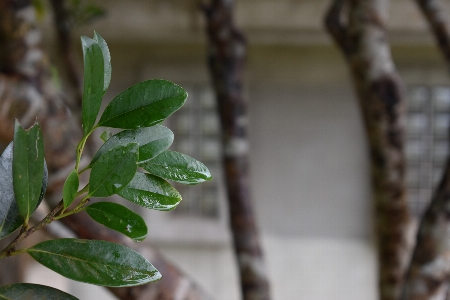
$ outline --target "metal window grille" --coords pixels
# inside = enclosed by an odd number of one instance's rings
[[[422,214],[430,200],[434,189],[441,177],[446,158],[449,151],[448,138],[448,134],[450,122],[450,87],[439,86],[439,87],[415,86],[409,88],[409,91],[406,155],[407,155],[407,184],[409,195],[409,203],[412,213],[417,216]]]
[[[177,190],[181,193],[183,200],[177,208],[173,212],[174,214],[205,217],[215,218],[219,216],[219,197],[221,181],[221,157],[220,124],[217,112],[216,105],[215,96],[211,88],[204,86],[193,86],[185,88],[189,95],[185,105],[167,120],[167,125],[174,133],[175,139],[171,149],[177,151],[187,154],[204,163],[208,168],[213,176],[213,180],[194,186],[187,186],[179,184],[174,185]]]

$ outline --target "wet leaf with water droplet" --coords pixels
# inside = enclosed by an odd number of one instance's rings
[[[50,269],[70,279],[78,281],[103,286],[120,287],[140,285],[161,279],[161,274],[143,257],[135,251],[119,244],[98,240],[62,239],[56,239],[42,242],[26,250],[35,260]]]
[[[131,182],[122,190],[118,194],[122,197],[132,202],[147,208],[164,211],[171,210],[177,206],[181,200],[181,196],[176,189],[163,179],[150,174],[136,173]]]
[[[140,164],[138,165],[150,173],[162,178],[184,184],[188,184],[192,185],[201,183],[212,178],[208,169],[204,164],[185,154],[168,150],[163,152],[153,159]]]
[[[156,79],[138,83],[123,91],[111,101],[104,111],[99,121],[98,125],[116,128],[129,129],[134,129],[142,127],[148,127],[159,123],[175,112],[184,104],[188,94],[179,86],[169,81]]]
[[[117,146],[104,153],[93,166],[90,176],[89,183],[89,195],[96,197],[106,197],[117,193],[131,181],[137,169],[138,151],[138,143],[131,143],[125,146],[121,145]]]
[[[142,217],[125,207],[119,204],[110,202],[97,202],[86,207],[86,212],[97,222],[121,233],[129,237],[138,242],[144,240],[147,234],[147,227]]]
[[[44,146],[42,132],[37,122],[30,129],[25,130],[16,119],[15,125],[13,151],[13,158],[12,169],[14,192],[15,197],[20,214],[26,222],[37,207],[40,198],[44,172]]]
[[[110,138],[102,145],[94,156],[90,164],[91,166],[107,151],[118,145],[125,145],[131,143],[135,143],[139,144],[139,161],[142,162],[154,158],[169,147],[173,141],[173,134],[171,130],[161,125],[157,125],[150,127],[146,127],[133,130],[126,130],[118,133]]]
[[[3,286],[0,287],[0,299],[9,300],[44,300],[42,299],[51,300],[78,300],[78,298],[57,289],[50,287],[42,285],[25,283],[18,283],[20,284],[15,284]]]

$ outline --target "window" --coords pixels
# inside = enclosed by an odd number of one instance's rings
[[[434,188],[440,179],[449,149],[448,144],[448,134],[450,122],[450,87],[440,86],[431,87],[423,86],[412,86],[409,91],[406,155],[407,155],[407,185],[409,193],[409,202],[412,213],[417,216],[421,214],[429,202]]]
[[[211,88],[204,86],[191,86],[184,87],[189,95],[188,99],[183,107],[167,120],[166,125],[174,132],[175,138],[173,145],[170,149],[187,154],[204,163],[213,175],[214,180],[210,181],[194,186],[189,186],[177,184],[174,187],[182,194],[183,200],[173,213],[180,215],[188,215],[209,218],[216,218],[219,214],[219,198],[221,181],[221,154],[220,125],[217,113],[215,96]]]

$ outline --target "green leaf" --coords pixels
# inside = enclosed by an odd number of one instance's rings
[[[13,162],[13,141],[6,148],[0,157],[0,240],[12,233],[22,225],[24,221],[20,214],[14,195],[12,168]],[[42,183],[41,192],[37,206],[41,203],[47,187],[48,179],[48,172],[44,159],[44,174]]]
[[[29,254],[41,264],[62,275],[73,280],[98,285],[116,287],[132,286],[139,285],[158,280],[163,276],[143,257],[135,251],[119,244],[98,240],[60,239],[55,239],[42,242],[26,250]]]
[[[133,130],[127,130],[120,132],[109,139],[102,145],[94,156],[90,164],[92,165],[107,151],[118,145],[125,145],[131,143],[137,143],[139,146],[139,161],[142,162],[154,158],[169,147],[173,141],[173,133],[166,127],[160,125],[156,125],[151,127],[146,127]]]
[[[203,182],[212,178],[208,169],[204,164],[185,154],[167,150],[153,159],[138,165],[150,173],[162,178],[184,184],[189,184],[191,185]]]
[[[106,42],[98,33],[94,31],[94,40],[97,42],[101,49],[103,55],[104,67],[104,85],[103,89],[104,93],[106,92],[109,86],[111,78],[111,70],[112,72],[111,63],[111,58],[109,50]]]
[[[85,135],[91,131],[94,125],[98,115],[103,95],[104,95],[104,64],[103,53],[101,48],[96,41],[85,36],[81,36],[84,59],[84,84],[82,104],[82,123]]]
[[[74,200],[78,190],[79,186],[79,179],[78,174],[76,170],[73,170],[68,176],[64,184],[63,191],[63,199],[64,209],[65,209],[70,206],[70,205]]]
[[[78,300],[78,298],[57,289],[50,287],[42,285],[25,283],[21,283],[17,284],[8,285],[4,286],[0,286],[0,299],[11,300]]]
[[[110,130],[105,130],[105,132],[104,130],[100,136],[100,137],[104,143],[105,142],[110,138],[111,138],[112,134]]]
[[[40,198],[44,172],[44,149],[42,133],[40,128],[37,123],[26,132],[16,119],[15,126],[13,152],[13,166],[12,164],[14,193],[19,210],[21,215],[27,223],[30,216],[37,206]]]
[[[93,166],[91,171],[89,183],[89,195],[96,197],[106,197],[117,193],[122,189],[130,182],[137,170],[138,150],[138,143],[132,143],[127,145],[119,145],[104,153]]]
[[[184,103],[187,97],[187,93],[179,86],[171,82],[164,80],[159,80],[155,79],[138,83],[125,90],[115,97],[106,108],[101,117],[98,125],[126,129],[135,129],[141,127],[148,127],[161,122],[181,107]]]
[[[118,194],[122,197],[130,201],[146,208],[164,211],[172,210],[179,204],[182,199],[181,196],[176,189],[163,179],[150,174],[136,173],[131,182],[122,190]]]
[[[95,221],[121,233],[129,237],[138,242],[144,240],[147,235],[147,227],[142,217],[125,207],[119,204],[110,202],[97,202],[86,207],[86,211]]]
[[[11,142],[3,152],[0,158],[0,238],[4,238],[13,232],[23,224],[23,219],[20,214],[14,195],[14,191],[12,174],[13,150],[13,142]]]

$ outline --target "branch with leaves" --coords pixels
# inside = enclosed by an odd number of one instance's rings
[[[137,252],[123,245],[101,240],[73,239],[55,239],[39,243],[29,248],[17,248],[21,241],[53,221],[85,211],[95,221],[136,241],[141,241],[147,236],[147,227],[142,217],[120,204],[109,202],[98,202],[88,205],[92,197],[100,198],[117,194],[128,200],[146,208],[164,211],[174,209],[181,200],[181,196],[166,180],[187,184],[196,184],[212,179],[209,170],[202,163],[184,154],[167,150],[173,140],[173,133],[167,128],[159,124],[182,106],[188,94],[176,84],[163,80],[149,80],[134,85],[114,98],[97,121],[101,103],[111,78],[111,67],[109,50],[103,38],[95,32],[94,39],[82,37],[85,71],[82,110],[83,137],[76,148],[76,165],[65,181],[62,200],[44,219],[31,227],[29,220],[31,215],[41,202],[47,186],[48,178],[44,156],[44,145],[41,128],[37,122],[27,131],[16,121],[13,141],[5,150],[0,158],[1,175],[0,191],[3,196],[0,200],[0,238],[4,238],[17,230],[21,230],[14,240],[0,252],[0,258],[27,253],[45,266],[70,279],[93,284],[112,287],[122,287],[139,285],[161,279],[161,275],[152,264]],[[109,127],[123,130],[113,136],[107,129],[102,135],[104,142],[88,166],[80,170],[80,163],[86,141],[96,128]],[[0,288],[0,296],[11,297],[26,290],[32,290],[34,294],[47,298],[52,294],[60,299],[74,299],[74,297],[48,287],[28,284],[14,284]],[[80,189],[78,176],[90,169],[89,183]],[[138,171],[138,167],[145,169],[145,173]]]

